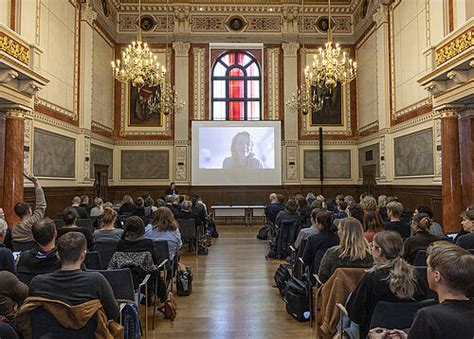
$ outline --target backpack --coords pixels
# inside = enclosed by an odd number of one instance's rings
[[[199,242],[198,245],[198,255],[208,255],[208,247],[201,242]]]
[[[177,289],[177,295],[180,296],[189,296],[192,292],[192,287],[193,275],[191,270],[187,265],[184,270],[178,270],[176,279]]]
[[[214,238],[218,238],[219,236],[215,223],[211,214],[207,217],[207,228],[206,233],[212,237]]]
[[[175,301],[174,294],[171,290],[168,294],[168,297],[166,301],[162,307],[158,309],[160,312],[164,314],[165,319],[170,319],[168,320],[174,321],[176,317],[177,313],[177,305]]]
[[[310,311],[309,298],[309,289],[303,281],[293,278],[288,281],[285,287],[284,292],[284,298],[286,305],[286,311],[297,320],[301,322],[309,320],[311,315]]]
[[[124,327],[124,339],[140,339],[141,335],[140,319],[139,318],[137,306],[134,304],[125,304],[122,310],[122,323]]]
[[[284,291],[287,283],[291,277],[289,270],[289,264],[285,263],[280,265],[279,266],[276,272],[275,271],[274,279],[276,286],[282,296],[284,295]]]
[[[260,228],[257,235],[257,239],[262,240],[266,240],[268,239],[269,229],[270,231],[269,226],[264,226]]]

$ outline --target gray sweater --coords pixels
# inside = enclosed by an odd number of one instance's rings
[[[39,183],[35,187],[35,193],[36,205],[33,214],[29,218],[22,220],[15,225],[12,230],[12,238],[14,241],[25,242],[32,241],[34,240],[32,234],[31,229],[34,223],[40,220],[44,217],[47,205],[44,193]]]

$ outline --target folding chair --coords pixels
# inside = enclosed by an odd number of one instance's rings
[[[427,261],[427,257],[426,250],[418,250],[414,261],[414,266],[427,266],[426,259]]]
[[[89,229],[92,234],[94,230],[93,225],[91,219],[77,219],[75,223],[77,227],[83,227]]]
[[[13,251],[14,252],[20,252],[29,250],[33,248],[34,248],[36,243],[33,241],[22,242],[18,241],[12,241]]]
[[[197,230],[194,219],[182,220],[184,219],[178,219],[177,221],[179,225],[179,229],[181,234],[181,238],[184,244],[184,240],[191,239],[189,240],[194,240],[195,249],[195,253],[197,256],[198,252],[198,237]]]
[[[147,274],[143,280],[139,285],[137,290],[134,290],[133,280],[131,271],[128,267],[123,269],[105,270],[96,270],[104,276],[111,286],[116,300],[121,304],[120,311],[123,309],[123,304],[132,303],[136,305],[138,310],[140,303],[140,292],[143,286],[145,291],[145,338],[148,338],[148,282],[151,276],[150,274]],[[122,316],[120,312],[120,322],[122,325]]]
[[[98,270],[102,269],[103,266],[100,253],[95,251],[89,251],[91,252],[87,252],[86,257],[84,261],[84,264],[88,270]]]
[[[64,222],[63,219],[55,219],[53,220],[54,222],[57,230],[58,230],[64,226]]]
[[[94,246],[94,251],[100,252],[100,256],[102,260],[102,269],[107,269],[108,264],[113,255],[117,248],[118,242],[119,241],[109,241],[107,242],[104,241],[100,242],[96,242]]]

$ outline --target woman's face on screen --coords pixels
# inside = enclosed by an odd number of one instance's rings
[[[248,156],[251,151],[252,147],[252,143],[250,139],[243,135],[240,135],[237,139],[235,145],[235,151],[240,158],[243,158]]]

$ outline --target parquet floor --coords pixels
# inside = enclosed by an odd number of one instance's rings
[[[256,338],[309,338],[314,337],[313,329],[309,327],[309,323],[299,323],[286,313],[284,304],[277,290],[272,287],[274,273],[280,261],[268,261],[264,258],[268,247],[265,242],[256,239],[257,226],[249,227],[230,225],[223,225],[218,228],[220,235],[219,239],[214,239],[208,255],[196,257],[185,251],[181,261],[192,268],[194,276],[192,296],[176,297],[178,308],[177,318],[173,323],[159,317],[155,331],[149,331],[148,338]]]

